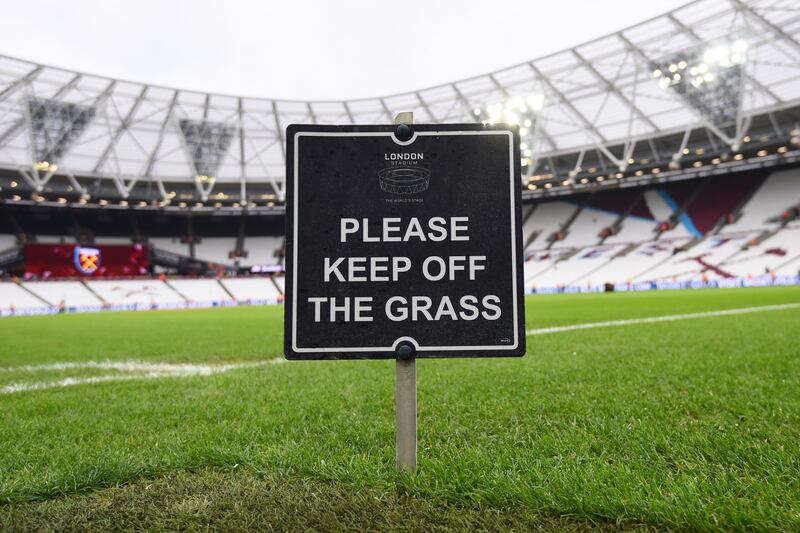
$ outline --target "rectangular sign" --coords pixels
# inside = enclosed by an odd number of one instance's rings
[[[25,259],[25,276],[34,276],[42,279],[66,277],[88,277],[92,278],[138,276],[149,274],[148,248],[143,244],[125,245],[66,244],[26,244],[24,249]]]
[[[506,125],[454,124],[439,125],[383,126],[334,126],[294,125],[287,127],[287,252],[285,326],[285,355],[290,359],[395,358],[398,345],[412,344],[417,357],[522,356],[525,352],[520,195],[520,161],[518,128]]]

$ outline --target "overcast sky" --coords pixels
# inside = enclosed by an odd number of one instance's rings
[[[20,0],[4,3],[0,53],[76,70],[167,86],[241,95],[303,99],[339,99],[376,96],[417,89],[483,73],[563,49],[647,19],[686,3],[686,0],[523,0],[386,0],[321,1],[169,0]]]

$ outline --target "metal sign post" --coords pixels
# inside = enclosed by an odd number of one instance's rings
[[[415,471],[417,467],[417,410],[416,387],[416,355],[411,344],[400,344],[397,350],[396,369],[396,465],[399,470]],[[413,113],[405,112],[397,115],[394,121],[395,125],[413,124],[414,120]]]

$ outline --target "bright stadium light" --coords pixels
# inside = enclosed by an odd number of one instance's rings
[[[536,116],[544,107],[544,95],[540,93],[533,93],[525,97],[515,96],[510,98],[503,102],[497,102],[489,104],[482,108],[474,108],[473,113],[485,124],[490,124],[504,122],[530,128],[534,124]]]
[[[673,91],[715,127],[722,130],[738,123],[744,66],[747,57],[748,43],[743,39],[738,39],[728,43],[716,43],[703,49],[694,49],[650,63],[654,81],[663,89]]]
[[[524,156],[521,160],[525,175],[529,175],[534,162],[533,153],[535,126],[538,116],[544,107],[545,101],[544,93],[534,92],[524,96],[513,96],[502,102],[495,102],[487,105],[482,108],[474,108],[473,112],[479,121],[484,124],[507,123],[519,126],[520,140],[520,151]]]

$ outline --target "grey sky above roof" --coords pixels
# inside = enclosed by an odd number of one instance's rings
[[[3,30],[0,34],[0,53],[64,68],[147,83],[219,93],[297,99],[346,99],[384,95],[431,86],[488,72],[567,48],[642,21],[684,4],[687,0],[600,0],[525,1],[429,0],[378,1],[374,0],[282,2],[258,2],[242,0],[138,0],[134,2],[117,0],[28,0],[3,6]]]

